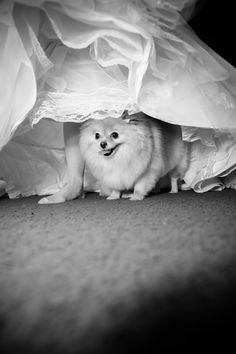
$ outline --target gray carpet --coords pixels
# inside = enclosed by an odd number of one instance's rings
[[[12,200],[0,198],[0,318],[1,352],[12,353],[135,353],[139,350],[143,353],[160,352],[203,352],[206,346],[226,349],[233,339],[232,329],[235,328],[236,308],[236,192],[232,190],[197,194],[190,191],[172,195],[165,193],[152,196],[140,202],[131,202],[127,200],[109,201],[90,193],[86,199],[80,199],[60,205],[37,205],[38,197],[34,197]]]

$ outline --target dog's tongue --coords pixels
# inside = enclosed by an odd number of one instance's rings
[[[104,152],[104,156],[108,156],[112,153],[113,149],[109,149],[111,150],[106,150],[106,152]]]

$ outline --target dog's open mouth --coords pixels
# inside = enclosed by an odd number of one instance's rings
[[[103,150],[102,152],[104,156],[108,157],[114,155],[120,145],[119,143],[118,145],[117,145],[114,147],[110,149]]]

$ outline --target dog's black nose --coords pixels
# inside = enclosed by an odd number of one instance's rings
[[[108,143],[104,141],[100,143],[101,148],[104,149],[106,148],[107,144]]]

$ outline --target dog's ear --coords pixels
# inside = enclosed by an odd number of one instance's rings
[[[124,111],[121,116],[120,118],[125,121],[129,119],[129,115],[128,110],[124,110]]]
[[[138,115],[136,113],[134,114],[129,115],[128,110],[125,110],[122,115],[121,118],[121,119],[127,123],[132,124],[137,124],[139,122]]]
[[[125,110],[122,115],[121,118],[125,123],[130,123],[131,117],[128,112],[128,110]]]

